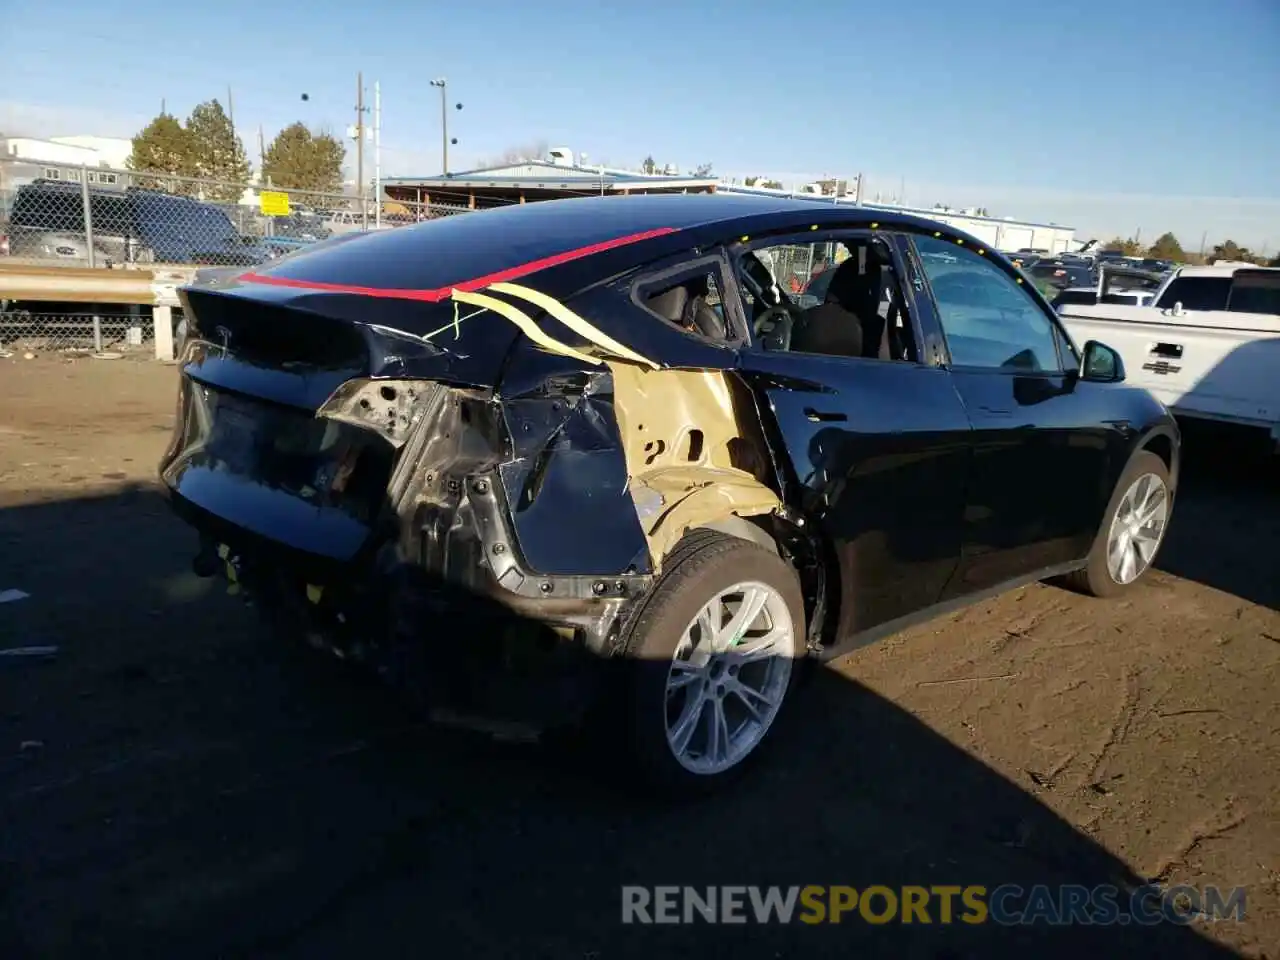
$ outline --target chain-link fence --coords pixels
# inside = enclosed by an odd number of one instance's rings
[[[77,313],[50,313],[21,310],[0,312],[0,356],[29,353],[76,353],[109,355],[133,353],[148,355],[153,351],[153,325],[150,309],[129,314]]]
[[[843,255],[843,248],[835,242],[822,242],[803,244],[786,244],[768,247],[756,251],[757,255],[771,271],[779,286],[790,294],[799,294],[804,292],[813,278],[836,264],[838,255]]]
[[[0,257],[33,263],[116,268],[160,264],[254,266],[337,234],[395,227],[463,212],[465,208],[398,200],[376,203],[372,198],[96,167],[38,163],[0,156]]]

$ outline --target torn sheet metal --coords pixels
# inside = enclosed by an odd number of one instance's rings
[[[568,358],[547,354],[524,340],[514,350],[505,373],[501,409],[510,443],[509,454],[499,469],[517,539],[531,568],[544,573],[566,575],[644,573],[648,571],[648,548],[629,495],[627,467],[611,402],[612,386],[608,368],[587,372]]]

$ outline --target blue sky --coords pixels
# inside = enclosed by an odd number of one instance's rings
[[[866,172],[869,191],[919,204],[985,205],[995,214],[1070,223],[1086,234],[1175,231],[1189,249],[1229,236],[1258,248],[1280,249],[1280,0],[1139,0],[1105,5],[954,0],[761,2],[523,3],[513,0],[428,5],[404,0],[280,0],[268,5],[232,0],[183,8],[169,0],[134,0],[124,5],[62,0],[53,19],[36,4],[10,4],[0,45],[7,80],[0,94],[0,129],[7,133],[131,135],[165,103],[180,117],[201,100],[234,94],[235,119],[253,158],[259,123],[268,137],[294,119],[341,132],[353,119],[357,70],[382,87],[384,175],[430,174],[440,170],[439,94],[427,80],[449,77],[451,169],[539,140],[588,152],[593,162],[636,165],[647,155],[688,168],[707,161],[722,175],[767,173],[787,181]]]

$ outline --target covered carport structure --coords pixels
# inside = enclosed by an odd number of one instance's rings
[[[384,200],[422,209],[422,205],[475,209],[536,201],[586,196],[667,193],[715,193],[718,181],[713,177],[648,175],[607,169],[570,166],[540,161],[535,161],[429,177],[383,178]]]

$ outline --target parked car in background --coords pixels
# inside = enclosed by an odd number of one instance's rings
[[[1152,302],[1156,292],[1165,280],[1165,274],[1127,267],[1104,264],[1096,273],[1087,285],[1074,285],[1063,288],[1048,296],[1053,306],[1060,314],[1065,306],[1080,305],[1110,304],[1125,306],[1145,306]]]
[[[174,263],[254,265],[271,258],[272,252],[258,240],[240,235],[222,208],[190,198],[136,188],[121,190],[90,186],[88,194],[96,266],[129,263]],[[18,188],[9,216],[9,244],[13,256],[49,256],[42,252],[52,247],[55,259],[78,262],[87,261],[85,208],[83,188],[75,183],[39,180]]]
[[[332,231],[321,216],[305,208],[295,207],[288,216],[267,218],[269,232],[265,235],[270,239],[283,238],[304,241],[317,241],[325,239],[331,235]]]
[[[367,218],[359,212],[350,210],[336,210],[330,212],[324,222],[325,227],[331,235],[352,232],[364,232],[368,229],[372,229],[374,224],[374,217]]]
[[[100,245],[95,245],[93,258],[91,259],[85,236],[66,231],[57,231],[19,226],[15,229],[11,227],[12,233],[0,235],[0,255],[5,255],[44,261],[54,261],[70,266],[107,265],[111,260],[111,254]]]
[[[1131,305],[1105,297],[1094,303],[1062,303],[1057,307],[1065,325],[1078,337],[1104,337],[1116,346],[1134,380],[1151,391],[1181,417],[1242,426],[1254,430],[1280,450],[1280,300],[1280,269],[1255,267],[1252,263],[1181,267],[1160,279],[1148,305]]]
[[[462,715],[513,713],[541,727],[586,723],[645,780],[680,794],[707,790],[740,770],[772,735],[806,661],[829,659],[940,610],[1050,575],[1104,597],[1127,590],[1152,564],[1165,532],[1177,484],[1180,439],[1169,413],[1144,390],[1128,385],[1119,356],[1098,341],[1076,346],[1049,307],[1008,262],[952,228],[906,215],[772,197],[674,195],[561,200],[508,207],[383,231],[181,292],[191,331],[181,370],[176,431],[158,469],[174,508],[198,533],[197,572],[232,578],[280,632],[368,663],[420,703]],[[802,244],[836,244],[849,254],[829,280],[823,303],[803,310],[766,264],[768,250]]]
[[[1128,259],[1128,255],[1121,250],[1108,249],[1099,251],[1096,255],[1096,259],[1101,263],[1124,260]]]
[[[1137,289],[1115,290],[1108,294],[1105,299],[1100,301],[1097,286],[1090,287],[1069,287],[1055,292],[1050,304],[1061,314],[1064,307],[1083,304],[1092,305],[1101,302],[1134,306],[1144,306],[1150,304],[1154,295],[1153,291]]]
[[[1042,291],[1047,290],[1054,294],[1058,291],[1074,286],[1079,287],[1091,285],[1097,283],[1097,274],[1089,264],[1069,261],[1061,258],[1039,260],[1024,269]]]

